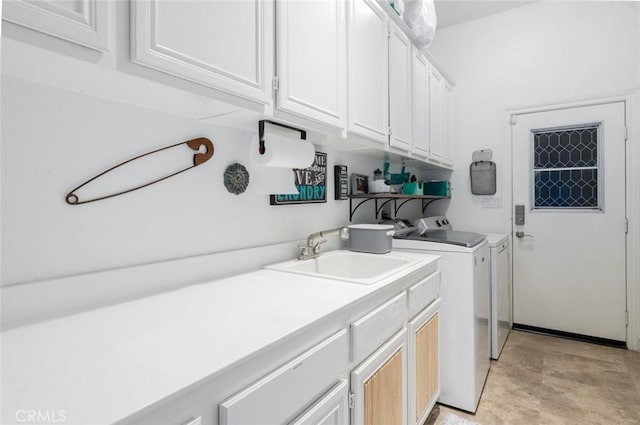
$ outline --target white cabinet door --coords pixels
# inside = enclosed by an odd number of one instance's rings
[[[411,152],[412,146],[412,121],[411,68],[412,46],[411,42],[405,33],[393,23],[390,26],[389,53],[389,79],[390,137],[390,146]]]
[[[453,164],[453,133],[452,135],[453,127],[453,90],[451,85],[445,80],[443,80],[443,85],[441,93],[442,111],[442,143],[441,147],[442,159],[442,164],[450,166]]]
[[[430,137],[430,158],[436,161],[441,161],[443,156],[442,151],[442,139],[443,135],[442,120],[442,98],[441,94],[443,82],[443,78],[440,74],[434,67],[430,66],[429,91],[429,123],[430,127],[429,131]]]
[[[348,132],[366,138],[384,145],[388,144],[388,129],[389,125],[388,106],[388,16],[374,0],[356,0],[348,2],[348,44],[347,48],[348,64]]]
[[[413,97],[413,152],[418,155],[426,157],[429,155],[429,64],[426,58],[422,55],[418,49],[414,47],[412,57]]]
[[[78,0],[74,1],[34,0],[11,0],[3,2],[3,19],[40,32],[100,51],[105,52],[109,50],[109,14],[110,2],[103,0]]]
[[[328,388],[342,377],[349,365],[349,350],[347,332],[343,329],[253,384],[219,404],[219,425],[237,425],[267,423],[283,423],[316,399]]]
[[[285,113],[308,119],[340,129],[346,129],[346,2],[339,0],[282,0],[277,3],[277,70],[278,84],[276,109]]]
[[[289,425],[348,425],[349,421],[348,393],[349,389],[347,380],[342,380],[333,388],[304,413]]]
[[[439,320],[438,313],[440,302],[439,298],[408,323],[408,377],[409,381],[408,396],[408,425],[419,425],[424,422],[438,399],[440,391],[439,350]]]
[[[433,66],[430,66],[429,91],[430,141],[430,153],[429,158],[442,164],[448,167],[452,167],[453,147],[452,131],[453,123],[453,111],[452,104],[453,88]]]
[[[406,328],[399,332],[355,369],[351,372],[351,383],[354,400],[351,423],[356,424],[379,425],[406,425],[407,392],[406,345]]]
[[[273,0],[191,1],[136,0],[131,2],[132,42],[132,61],[245,99],[265,104],[271,103],[272,95],[273,57]]]

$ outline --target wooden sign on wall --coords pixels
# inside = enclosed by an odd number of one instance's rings
[[[270,196],[270,205],[277,205],[301,204],[310,203],[326,203],[326,182],[327,160],[327,153],[316,152],[314,162],[310,167],[303,169],[293,169],[295,176],[295,184],[298,190],[298,194],[276,194]]]

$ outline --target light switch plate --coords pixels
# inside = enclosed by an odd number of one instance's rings
[[[502,206],[502,201],[500,197],[486,197],[481,200],[482,205],[482,208],[501,208]]]

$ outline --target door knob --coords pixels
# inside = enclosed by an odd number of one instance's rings
[[[522,231],[516,231],[515,234],[516,237],[520,239],[526,238],[528,237],[533,238],[533,235],[527,234],[526,234]]]

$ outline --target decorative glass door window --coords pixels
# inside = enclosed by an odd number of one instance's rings
[[[599,181],[600,171],[599,151],[600,145],[600,123],[569,127],[537,130],[532,130],[532,169],[533,173],[532,190],[532,209],[601,209],[601,198]]]

